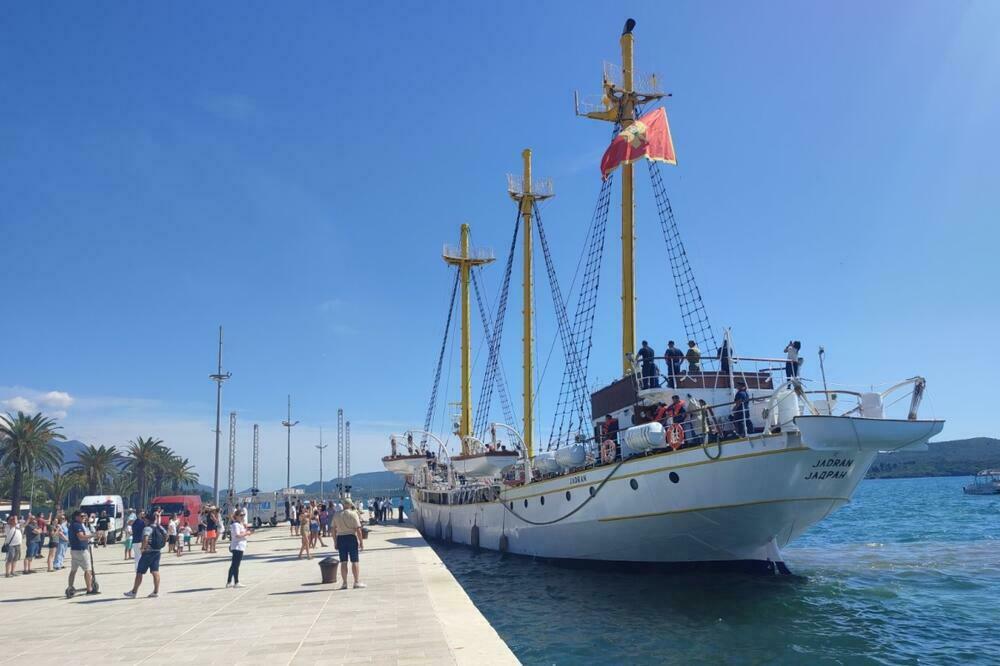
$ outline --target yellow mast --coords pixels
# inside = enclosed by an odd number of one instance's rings
[[[622,362],[623,376],[633,371],[628,357],[635,351],[635,308],[636,304],[635,283],[635,241],[633,164],[622,164],[621,260],[622,264]],[[621,85],[617,85],[605,72],[604,82],[603,110],[579,114],[591,118],[619,124],[623,130],[636,122],[636,106],[661,98],[663,94],[656,92],[637,92],[634,86],[634,39],[632,33],[636,21],[628,19],[620,39],[622,61]]]
[[[553,196],[550,181],[540,181],[537,186],[532,184],[532,175],[531,148],[522,151],[523,171],[519,184],[515,177],[509,177],[509,195],[518,202],[523,222],[523,276],[522,280],[523,320],[522,336],[523,352],[523,425],[522,436],[528,458],[533,457],[533,405],[534,401],[533,384],[533,350],[534,346],[533,331],[533,241],[532,218],[534,203]]]
[[[471,345],[471,307],[469,286],[472,267],[491,263],[494,259],[491,253],[484,251],[471,252],[469,238],[470,226],[462,223],[459,248],[444,246],[443,259],[447,264],[458,266],[460,274],[461,294],[461,372],[462,376],[461,387],[462,394],[460,428],[459,433],[463,454],[468,454],[468,437],[472,435],[471,368],[472,364]]]

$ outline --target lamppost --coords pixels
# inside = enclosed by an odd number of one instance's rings
[[[219,472],[221,413],[221,391],[223,382],[232,377],[230,372],[222,373],[222,364],[223,328],[220,324],[219,329],[218,356],[218,362],[217,373],[210,375],[210,380],[217,382],[217,396],[216,415],[215,438],[215,457],[214,466],[213,489],[215,507],[219,505]]]
[[[320,443],[315,446],[319,451],[320,491],[320,501],[322,502],[324,498],[323,464],[323,450],[330,445],[322,445],[322,428],[320,428]]]
[[[286,471],[286,489],[291,489],[290,478],[290,438],[291,428],[298,424],[300,422],[298,421],[291,422],[290,410],[291,406],[290,395],[288,395],[288,416],[286,420],[282,422],[283,427],[286,427],[287,431],[287,448]]]

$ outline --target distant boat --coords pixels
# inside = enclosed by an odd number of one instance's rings
[[[964,486],[963,490],[965,494],[976,495],[989,495],[1000,494],[1000,469],[988,469],[978,472],[975,476],[972,484]]]

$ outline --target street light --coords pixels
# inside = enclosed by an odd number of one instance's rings
[[[320,473],[320,501],[322,502],[324,498],[323,464],[323,450],[330,445],[322,445],[322,428],[320,428],[320,444],[315,446],[319,451],[320,457],[319,469]]]
[[[288,396],[288,416],[286,420],[282,422],[282,426],[287,428],[287,448],[286,471],[286,489],[291,489],[290,478],[290,438],[291,428],[298,424],[300,421],[291,421],[290,411],[291,407],[290,394]]]

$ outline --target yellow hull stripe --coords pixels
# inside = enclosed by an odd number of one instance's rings
[[[849,501],[848,497],[807,497],[805,498],[791,498],[755,501],[743,503],[720,505],[641,514],[600,518],[598,522],[604,522],[637,519],[695,512],[745,507],[748,506],[781,503],[812,501]]]

